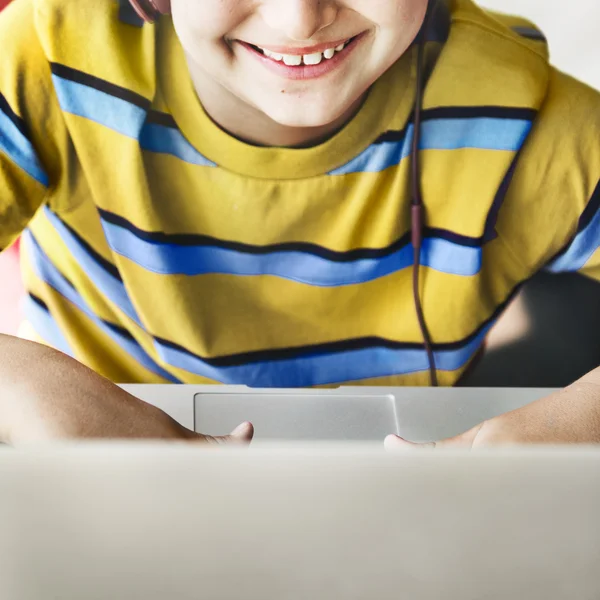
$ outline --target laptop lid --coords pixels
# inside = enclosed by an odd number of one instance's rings
[[[469,453],[424,451],[390,456],[374,446],[325,446],[211,450],[187,446],[143,445],[87,445],[22,452],[0,451],[0,584],[3,598],[19,600],[57,599],[220,599],[405,598],[413,600],[496,600],[514,598],[533,600],[598,600],[600,593],[600,451],[586,448],[510,450]]]

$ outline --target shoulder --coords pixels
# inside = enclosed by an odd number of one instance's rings
[[[532,271],[541,268],[576,234],[580,220],[592,198],[600,180],[600,93],[556,69],[551,69],[547,94],[535,121],[530,135],[521,153],[509,191],[499,216],[498,231]]]
[[[552,69],[547,96],[538,119],[540,127],[562,134],[577,144],[594,139],[595,146],[599,146],[598,137],[600,126],[600,92],[573,78],[555,69]]]
[[[459,34],[468,39],[471,44],[480,44],[486,55],[498,55],[507,54],[506,58],[510,60],[513,56],[526,54],[536,56],[544,62],[548,61],[549,53],[547,41],[542,30],[531,21],[522,17],[497,12],[479,7],[471,0],[453,0],[452,19],[452,26]]]
[[[68,72],[61,66],[76,73],[82,73],[133,91],[143,96],[152,95],[154,86],[154,27],[144,27],[132,17],[128,2],[121,0],[78,0],[74,1],[56,0],[19,0],[16,4],[25,3],[32,5],[33,16],[37,38],[54,73],[58,64],[62,75]]]
[[[151,99],[155,93],[154,28],[127,23],[122,17],[120,3],[114,0],[17,0],[0,14],[0,119],[5,113],[16,124],[21,142],[33,148],[46,168],[51,181],[57,181],[64,173],[65,164],[73,157],[69,148],[74,120],[71,115],[81,115],[93,110],[107,111],[107,91],[123,96],[130,96]]]
[[[95,35],[103,31],[103,26],[118,17],[123,3],[116,0],[80,0],[76,2],[60,0],[18,0],[9,4],[0,17],[0,24],[6,29],[8,22],[11,30],[20,30],[33,26],[40,33],[40,37],[45,37],[46,33],[56,36],[60,33],[66,33],[76,30],[87,36],[88,41],[93,42]]]

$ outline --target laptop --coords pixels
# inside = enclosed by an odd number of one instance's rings
[[[410,600],[599,600],[600,591],[600,449],[583,447],[512,449],[474,452],[425,450],[391,454],[370,443],[307,444],[262,442],[250,449],[154,444],[147,445],[83,444],[0,451],[0,595],[3,600],[136,600],[275,600],[400,598]]]

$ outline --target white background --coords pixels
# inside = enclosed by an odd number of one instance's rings
[[[499,11],[524,16],[531,20],[544,31],[550,42],[551,59],[553,64],[562,70],[595,87],[600,90],[600,0],[478,0],[479,5]]]

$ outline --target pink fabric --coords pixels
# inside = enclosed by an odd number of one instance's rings
[[[19,268],[19,257],[18,244],[17,244],[0,255],[0,333],[8,333],[12,334],[16,333],[21,319],[19,307],[19,301],[23,294],[23,290]],[[11,1],[9,0],[0,0],[0,11]]]
[[[21,318],[19,302],[23,294],[23,287],[21,281],[19,266],[19,255],[18,244],[15,245],[0,255],[0,333],[16,334]],[[11,1],[9,0],[0,0],[0,11]]]
[[[17,246],[13,246],[0,255],[0,333],[12,334],[16,334],[22,318],[20,310],[20,301],[24,292],[21,280],[19,265],[19,252]]]

